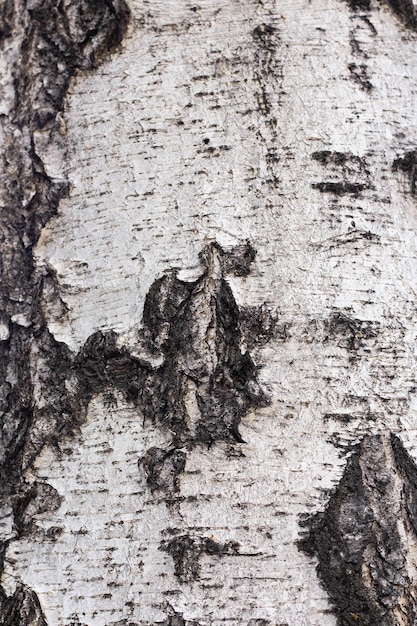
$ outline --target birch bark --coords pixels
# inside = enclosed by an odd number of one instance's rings
[[[236,0],[95,2],[91,1],[8,0],[1,6],[1,129],[3,141],[1,289],[2,517],[3,555],[0,624],[30,626],[197,626],[236,625],[259,626],[411,626],[417,623],[416,263],[417,63],[417,14],[412,0]]]

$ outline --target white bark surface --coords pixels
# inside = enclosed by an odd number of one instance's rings
[[[226,623],[236,626],[258,619],[290,626],[336,626],[336,619],[315,570],[316,561],[298,550],[299,516],[323,509],[347,462],[336,443],[346,445],[359,440],[364,433],[397,432],[412,456],[417,458],[416,405],[416,313],[417,207],[406,176],[392,170],[394,160],[417,147],[416,40],[382,4],[367,19],[350,11],[346,2],[325,0],[202,0],[194,5],[184,0],[145,2],[130,2],[134,18],[122,49],[93,72],[79,75],[73,82],[62,126],[67,152],[39,136],[36,150],[52,179],[70,178],[71,192],[44,231],[36,250],[37,264],[51,266],[58,272],[61,299],[67,306],[66,317],[58,306],[45,312],[53,335],[76,351],[95,330],[115,330],[134,353],[145,297],[154,280],[175,267],[184,281],[201,275],[198,254],[207,243],[216,241],[226,248],[249,240],[258,253],[249,277],[228,279],[238,304],[244,306],[267,305],[288,328],[288,339],[276,339],[253,352],[270,405],[248,414],[240,428],[245,444],[221,444],[189,450],[177,503],[170,506],[147,486],[137,460],[151,446],[169,444],[170,433],[148,423],[120,397],[112,408],[101,395],[94,398],[79,436],[61,445],[61,452],[46,448],[26,479],[47,481],[65,498],[60,508],[37,519],[40,529],[58,528],[54,541],[21,537],[9,545],[2,582],[9,594],[21,580],[36,592],[49,625],[161,624],[171,609],[204,626]],[[177,581],[171,556],[158,548],[170,529],[241,544],[238,555],[202,555],[200,579],[190,583]],[[328,322],[336,313],[365,323],[373,331],[367,337],[360,326],[350,348],[344,338],[328,339]],[[311,155],[322,150],[356,155],[348,167],[326,167]],[[360,193],[324,194],[314,184],[345,181],[365,187]],[[370,91],[353,79],[350,64],[366,65]],[[409,557],[409,580],[415,581],[413,558]],[[328,416],[343,415],[347,424]]]

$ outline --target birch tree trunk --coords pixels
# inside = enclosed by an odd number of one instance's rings
[[[417,624],[417,454],[416,405],[417,129],[417,7],[411,0],[154,0],[36,0],[4,0],[0,7],[1,77],[1,280],[0,359],[1,569],[0,626],[213,626],[228,623],[234,626],[412,626]]]

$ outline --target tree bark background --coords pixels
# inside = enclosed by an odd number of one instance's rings
[[[412,1],[340,0],[155,2],[7,1],[0,8],[3,170],[2,175],[1,321],[2,505],[3,570],[0,624],[84,626],[153,624],[344,625],[356,624],[409,625],[416,624],[417,442],[415,426],[416,238],[416,12]]]

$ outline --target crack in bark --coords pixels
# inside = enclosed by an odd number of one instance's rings
[[[392,434],[366,435],[349,460],[341,479],[329,501],[325,511],[303,521],[301,525],[309,527],[308,535],[300,542],[300,548],[310,555],[316,555],[318,559],[318,573],[331,599],[340,626],[352,626],[356,624],[388,626],[414,626],[417,618],[417,569],[411,555],[417,544],[417,468],[398,438]]]

